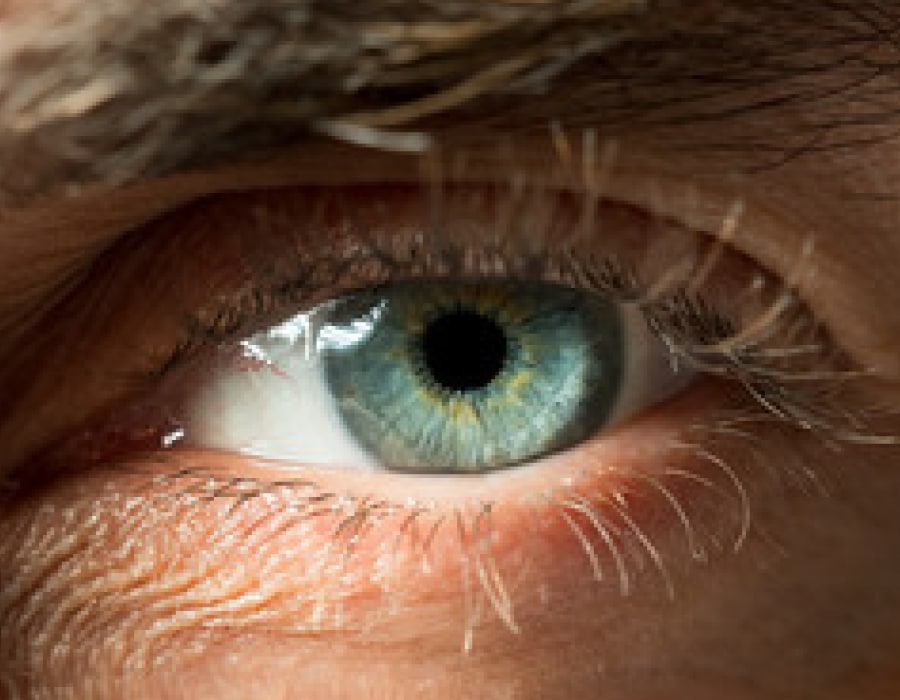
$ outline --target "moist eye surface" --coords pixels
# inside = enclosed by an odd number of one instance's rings
[[[384,467],[405,471],[476,472],[507,466],[572,446],[598,430],[610,416],[621,391],[625,346],[619,309],[599,296],[549,283],[428,281],[395,284],[339,299],[324,314],[317,348],[322,357],[327,387],[335,400],[340,419],[356,441]]]

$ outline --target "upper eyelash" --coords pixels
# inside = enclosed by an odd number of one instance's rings
[[[185,319],[185,336],[163,359],[154,375],[160,378],[203,348],[232,342],[287,313],[295,313],[323,295],[348,293],[402,279],[479,278],[544,279],[551,276],[557,281],[598,294],[617,303],[632,303],[642,310],[649,325],[671,354],[673,363],[683,363],[704,374],[724,378],[741,386],[762,410],[760,415],[854,441],[877,441],[881,438],[865,430],[865,416],[834,405],[829,397],[832,387],[859,375],[789,288],[782,289],[772,300],[773,317],[742,338],[743,328],[687,279],[667,293],[651,292],[654,280],[641,280],[633,265],[609,255],[587,260],[571,255],[551,253],[541,249],[513,256],[501,246],[463,247],[444,240],[437,250],[427,250],[424,240],[400,250],[371,241],[339,257],[331,253],[300,259],[289,277],[269,269],[264,282]],[[488,261],[498,271],[488,275],[480,262]]]

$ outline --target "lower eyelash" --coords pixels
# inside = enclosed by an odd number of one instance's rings
[[[459,646],[463,653],[482,649],[480,629],[498,623],[513,633],[533,633],[527,619],[533,609],[560,603],[547,560],[535,556],[509,557],[502,553],[503,520],[509,505],[476,501],[466,508],[443,509],[426,504],[394,503],[330,492],[309,479],[230,478],[163,452],[125,466],[133,480],[124,489],[115,465],[109,483],[80,483],[77,505],[63,505],[65,522],[81,522],[88,549],[96,548],[97,590],[104,591],[104,576],[112,577],[114,591],[121,591],[122,562],[135,553],[142,572],[153,566],[175,567],[160,578],[143,574],[128,591],[129,600],[140,602],[143,591],[152,596],[156,616],[153,630],[138,630],[144,643],[132,649],[129,667],[140,668],[175,660],[185,649],[169,643],[167,632],[187,616],[210,631],[223,628],[234,634],[261,624],[268,632],[298,635],[350,630],[363,623],[344,608],[343,597],[352,595],[356,577],[364,577],[378,588],[364,625],[388,625],[421,579],[406,580],[407,573],[444,582],[442,591],[459,611]],[[540,542],[542,518],[556,518],[582,565],[584,582],[602,594],[631,599],[648,597],[679,601],[687,568],[704,567],[747,546],[748,539],[771,538],[766,519],[753,516],[771,502],[799,492],[820,494],[821,471],[809,472],[802,453],[772,463],[771,441],[745,429],[759,420],[773,422],[758,408],[744,407],[706,417],[671,444],[669,466],[635,471],[618,470],[602,473],[607,486],[601,493],[565,488],[535,496],[534,509],[521,521],[529,542]],[[274,548],[306,538],[310,527],[329,533],[305,554],[334,581],[335,593],[315,602],[262,589],[259,596],[238,594],[226,607],[215,603],[230,596],[226,589],[207,602],[203,587],[193,596],[191,587],[220,570],[222,552],[253,553],[261,541]],[[40,568],[13,578],[18,590],[29,591],[31,610],[65,598],[72,587],[64,572],[85,568],[84,551],[66,553],[67,542],[57,543],[49,575]],[[41,551],[48,527],[25,523],[20,540],[22,553]],[[9,629],[16,629],[16,606],[0,610]],[[107,544],[110,526],[121,535],[118,546]],[[377,558],[369,551],[371,542],[383,545]],[[13,572],[22,567],[15,554],[8,563]],[[780,431],[791,433],[790,427],[777,422]],[[114,615],[99,601],[99,611]],[[153,552],[163,560],[154,565]]]
[[[770,457],[756,435],[745,431],[747,423],[759,419],[759,412],[747,409],[722,414],[690,430],[688,436],[670,445],[672,466],[643,471],[601,469],[608,488],[602,493],[584,493],[574,489],[535,495],[532,541],[542,538],[538,517],[559,519],[583,554],[585,576],[601,589],[625,598],[654,591],[675,601],[685,561],[704,566],[714,559],[742,550],[754,531],[753,512],[767,497],[798,492],[821,494],[820,474],[806,471],[800,459],[758,472]],[[402,604],[403,586],[397,588],[400,564],[425,576],[453,571],[464,617],[461,621],[461,648],[471,652],[478,628],[491,614],[513,633],[521,632],[520,612],[533,597],[553,596],[552,585],[543,580],[542,562],[500,556],[495,519],[505,517],[503,503],[481,502],[448,510],[429,504],[397,503],[327,492],[308,479],[273,481],[243,477],[227,478],[199,466],[159,471],[168,458],[154,455],[143,466],[129,467],[133,474],[149,474],[146,489],[135,488],[125,500],[146,499],[157,517],[190,523],[192,509],[206,511],[211,503],[226,503],[225,521],[240,519],[248,510],[261,520],[289,515],[286,526],[300,533],[313,521],[331,529],[324,553],[336,570],[351,570],[355,557],[376,540],[382,548],[378,557],[366,553],[365,575],[377,583],[386,609]],[[436,561],[431,547],[441,538],[453,540],[456,564]],[[339,608],[313,614],[325,629],[348,624]],[[675,544],[659,542],[660,532],[668,532]],[[118,493],[111,501],[116,504],[124,497]]]

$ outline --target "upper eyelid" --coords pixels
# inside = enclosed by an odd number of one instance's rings
[[[433,188],[458,182],[497,182],[515,186],[516,176],[522,176],[536,187],[569,189],[584,196],[585,173],[584,166],[585,144],[593,143],[600,150],[604,145],[596,140],[583,142],[573,141],[572,158],[566,161],[553,139],[546,136],[512,151],[500,148],[445,153],[444,167],[437,177],[429,167],[431,161],[370,152],[361,160],[359,150],[323,144],[274,163],[196,175],[183,182],[159,183],[165,190],[153,192],[126,191],[137,202],[154,201],[158,207],[166,195],[182,202],[187,196],[213,190],[254,189],[268,185],[281,186],[293,183],[337,184],[377,182],[411,182],[411,165],[415,166],[414,182],[422,184],[424,196]],[[737,194],[701,184],[693,187],[690,179],[674,177],[667,167],[658,173],[645,154],[623,148],[616,161],[616,171],[600,179],[603,188],[596,194],[604,194],[613,200],[628,202],[657,214],[668,214],[673,221],[686,221],[689,228],[714,234],[722,232],[716,228],[742,198]],[[729,242],[742,245],[742,252],[767,249],[770,253],[790,249],[792,228],[766,218],[766,212],[748,202],[741,223],[741,235],[732,238]],[[607,166],[602,158],[594,158],[595,167]],[[323,158],[328,158],[332,168],[322,169]],[[776,256],[782,263],[788,255]]]
[[[128,270],[134,270],[134,264],[132,261],[126,268],[126,272],[123,274],[126,274],[126,279],[133,279],[133,278],[128,272]],[[224,214],[223,215],[225,218],[222,220],[225,222],[226,226],[228,222],[233,220],[228,213],[227,209],[226,209]],[[209,208],[210,206],[212,211],[215,211],[215,205],[213,204],[207,204],[203,206],[205,206]],[[254,233],[251,228],[248,235],[250,235],[251,239],[247,239],[250,240],[256,240],[252,238],[255,234]],[[248,209],[248,205],[240,204],[239,207],[243,207],[244,209]],[[327,248],[327,243],[325,242],[318,242],[318,245],[325,245]],[[151,275],[151,278],[155,278],[157,276],[155,275]],[[146,309],[143,309],[141,313],[146,312]],[[263,256],[263,260],[266,260],[265,256]],[[175,320],[177,321],[181,320],[176,318]],[[144,259],[148,256],[144,255]],[[201,212],[203,209],[203,207],[201,207]],[[188,218],[188,221],[190,221],[190,218]],[[143,252],[147,253],[147,250]],[[126,338],[127,336],[127,331],[126,333]],[[312,227],[315,229],[315,226]],[[153,359],[151,358],[146,358],[149,359]],[[284,241],[282,242],[286,242],[288,241]],[[188,273],[186,274],[190,274],[192,273]],[[240,199],[237,200],[240,201]],[[252,197],[251,200],[252,202]]]

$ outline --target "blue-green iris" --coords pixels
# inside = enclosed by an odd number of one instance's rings
[[[470,281],[419,281],[393,284],[339,299],[326,313],[319,339],[327,383],[350,434],[386,468],[429,473],[475,473],[510,465],[558,451],[584,440],[605,423],[617,402],[623,375],[623,328],[618,306],[589,293],[549,283]]]

